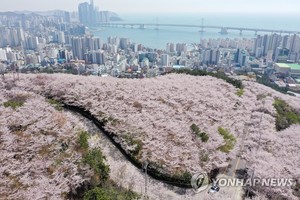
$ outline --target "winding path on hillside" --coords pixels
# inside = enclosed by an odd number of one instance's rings
[[[74,111],[69,111],[81,119],[89,128],[89,133],[91,134],[91,138],[89,141],[91,148],[96,147],[100,147],[102,151],[106,158],[111,170],[110,174],[110,178],[124,188],[128,188],[140,194],[145,195],[145,173],[141,170],[134,166],[119,150],[101,130],[90,120],[78,113],[72,112]],[[216,196],[212,196],[205,191],[198,194],[194,193],[192,189],[185,189],[174,186],[152,178],[148,176],[147,179],[148,180],[147,187],[147,196],[151,199],[156,200],[160,199],[169,200],[195,200],[201,199],[206,200],[215,199]],[[229,190],[224,190],[219,192],[218,196],[223,196],[225,193],[228,195]]]
[[[91,147],[101,147],[103,154],[107,157],[107,162],[110,166],[111,171],[110,178],[123,187],[131,189],[136,192],[145,195],[145,175],[143,171],[137,167],[128,159],[105,133],[101,131],[100,127],[96,125],[97,123],[87,117],[86,117],[79,112],[73,112],[70,110],[69,111],[76,115],[89,127],[91,135],[90,144]],[[220,199],[226,200],[227,199],[232,199],[230,195],[236,193],[230,189],[232,188],[223,188],[217,193],[213,195],[207,194],[207,191],[197,194],[191,189],[185,189],[178,187],[173,186],[169,183],[157,180],[148,176],[147,179],[148,180],[147,187],[147,196],[149,196],[149,199],[162,199],[167,200],[188,199],[192,200],[201,199],[205,200]]]
[[[80,114],[73,112],[72,113],[81,119],[89,128],[89,133],[91,134],[91,138],[89,141],[91,148],[96,147],[100,147],[107,160],[107,162],[110,166],[111,171],[110,174],[110,178],[123,187],[131,189],[136,192],[144,195],[145,187],[145,173],[141,170],[137,168],[129,161],[127,159],[110,140],[92,121],[84,117]],[[166,184],[152,178],[148,176],[148,184],[147,193],[150,199],[192,199],[203,199],[204,195],[199,194],[195,194],[191,189],[184,189]]]

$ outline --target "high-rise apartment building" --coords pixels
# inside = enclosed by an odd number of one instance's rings
[[[87,25],[91,25],[97,23],[97,15],[98,17],[97,11],[94,6],[94,4],[93,0],[90,1],[92,2],[89,3],[87,2],[79,4],[78,9],[79,19],[82,24]]]
[[[82,24],[89,24],[90,22],[90,15],[89,4],[86,2],[84,3],[79,4],[78,9],[79,19]]]
[[[167,54],[162,54],[161,57],[161,64],[164,66],[169,66],[169,55]]]
[[[122,50],[127,49],[130,45],[130,39],[126,38],[121,38],[120,41],[120,47]]]
[[[84,58],[84,53],[83,49],[84,47],[82,38],[78,37],[75,37],[71,39],[72,47],[72,49],[73,57],[79,59],[79,60],[83,60]]]

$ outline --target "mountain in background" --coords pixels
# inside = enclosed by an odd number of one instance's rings
[[[58,10],[40,11],[31,11],[25,10],[23,11],[16,11],[0,12],[0,16],[19,16],[23,15],[36,16],[56,16],[63,17],[67,14],[72,15],[73,17],[78,19],[78,12],[69,12],[62,10]],[[101,22],[119,21],[123,21],[122,20],[117,13],[109,11],[99,11],[99,13],[101,17]]]
[[[123,21],[122,18],[120,18],[118,14],[114,12],[108,11],[100,11],[100,15],[102,13],[104,15],[108,16],[109,21]]]

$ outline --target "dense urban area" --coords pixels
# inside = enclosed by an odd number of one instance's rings
[[[36,73],[40,72],[53,73],[57,72],[90,75],[136,78],[152,77],[160,75],[178,68],[185,68],[206,70],[211,72],[220,71],[232,76],[237,75],[247,75],[239,78],[252,78],[258,75],[259,81],[279,89],[295,91],[299,90],[300,74],[300,39],[298,34],[283,35],[279,34],[263,34],[253,35],[253,39],[242,38],[232,39],[203,39],[193,44],[179,43],[175,44],[171,41],[167,44],[165,49],[152,49],[136,43],[129,38],[120,38],[116,37],[102,38],[94,37],[92,31],[86,27],[92,27],[98,24],[121,20],[116,13],[105,11],[98,11],[92,2],[79,4],[78,12],[57,11],[40,13],[1,13],[0,18],[1,27],[0,46],[1,73],[16,70],[23,73],[32,72]]]

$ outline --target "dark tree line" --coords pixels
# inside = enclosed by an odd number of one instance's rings
[[[195,70],[197,69],[192,70],[184,68],[182,69],[177,69],[172,71],[173,73],[186,74],[192,75],[195,76],[211,76],[216,78],[221,79],[225,81],[230,84],[231,84],[237,88],[242,89],[243,89],[243,86],[242,81],[232,78],[228,77],[225,73],[221,72],[216,72],[216,73],[204,71],[205,70]]]

